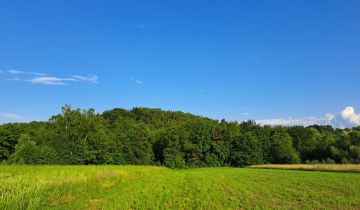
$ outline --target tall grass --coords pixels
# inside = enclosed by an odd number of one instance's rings
[[[250,166],[250,168],[254,168],[273,169],[287,169],[302,170],[317,171],[338,172],[347,172],[360,173],[360,164],[264,164],[262,165],[256,165]]]
[[[8,210],[25,209],[255,209],[345,209],[360,209],[360,174],[354,173],[335,173],[286,170],[277,170],[238,168],[207,168],[183,170],[171,170],[163,167],[145,166],[0,166],[0,209]]]

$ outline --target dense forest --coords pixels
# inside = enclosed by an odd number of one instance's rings
[[[315,125],[307,127],[299,126],[286,127],[282,126],[260,126],[253,121],[235,122],[220,121],[181,112],[163,111],[161,109],[135,108],[128,110],[117,108],[98,114],[92,109],[85,110],[75,109],[66,104],[62,109],[62,113],[51,117],[47,122],[11,123],[0,125],[0,163],[5,164],[124,164],[147,165],[164,165],[171,168],[186,168],[216,166],[232,166],[239,167],[256,164],[271,163],[360,163],[360,126],[350,129],[340,129],[322,125]]]

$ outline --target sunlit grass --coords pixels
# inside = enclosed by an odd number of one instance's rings
[[[249,166],[252,168],[274,169],[290,169],[303,170],[318,171],[339,172],[349,172],[360,173],[360,164],[262,164],[264,165],[259,165]]]
[[[312,172],[305,171],[240,168],[206,168],[186,170],[171,170],[163,167],[145,166],[0,166],[0,209],[138,209],[251,209],[255,208],[270,209],[298,208],[313,209],[360,209],[360,174],[352,173]]]

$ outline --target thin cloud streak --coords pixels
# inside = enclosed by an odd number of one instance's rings
[[[139,85],[143,84],[143,81],[137,79],[133,79],[132,77],[131,81]]]
[[[9,73],[13,75],[31,75],[44,76],[48,74],[43,73],[33,72],[29,72],[14,70],[8,70],[8,74]]]
[[[98,83],[98,76],[92,75],[94,76],[86,76],[88,77],[84,76],[74,75],[75,76],[71,76],[79,81],[86,81],[94,83]]]
[[[19,115],[11,113],[0,113],[0,118],[15,119],[23,119],[23,117]]]
[[[49,75],[45,73],[32,72],[28,72],[15,70],[8,70],[7,72],[12,75],[12,78],[6,80],[13,81],[24,81],[28,82],[32,84],[51,85],[57,85],[61,86],[63,85],[67,85],[71,82],[82,82],[99,83],[98,78],[99,80],[98,76],[89,74],[90,75],[85,76],[79,75],[75,75],[67,77],[58,77]]]
[[[37,84],[54,85],[68,85],[64,82],[69,81],[79,81],[73,78],[66,78],[48,77],[38,77],[30,80],[29,81],[30,83]]]
[[[25,118],[17,114],[11,113],[0,113],[0,124],[14,122],[25,122],[26,120]]]
[[[289,126],[300,125],[304,126],[308,126],[316,124],[330,124],[329,120],[326,118],[306,117],[308,118],[294,118],[288,117],[290,118],[282,118],[268,119],[256,120],[256,122],[262,125],[269,125],[274,126],[278,125]]]

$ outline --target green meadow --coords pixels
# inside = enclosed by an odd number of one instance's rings
[[[164,167],[148,166],[0,166],[0,209],[138,209],[274,209],[360,209],[360,173],[345,173],[289,170],[245,168],[205,168],[182,170],[172,170]]]

